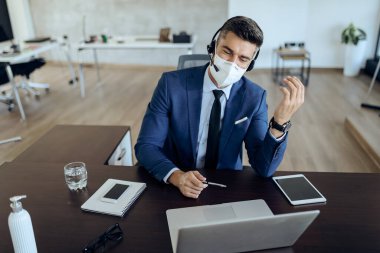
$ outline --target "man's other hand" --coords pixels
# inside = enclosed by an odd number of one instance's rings
[[[305,89],[302,83],[297,77],[293,76],[289,76],[284,78],[283,82],[288,86],[280,88],[283,94],[283,99],[277,107],[274,113],[274,117],[275,121],[282,125],[283,124],[290,120],[293,115],[300,107],[304,103],[304,99]]]
[[[192,171],[184,172],[180,170],[176,170],[178,171],[173,172],[171,176],[169,177],[168,181],[179,189],[184,196],[192,198],[198,198],[203,189],[204,189],[208,186],[207,185],[202,183],[202,182],[206,181],[206,178],[201,175],[198,171]]]

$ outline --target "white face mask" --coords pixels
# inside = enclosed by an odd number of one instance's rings
[[[224,88],[238,81],[243,76],[246,71],[247,70],[240,67],[234,62],[230,62],[223,59],[216,54],[215,54],[214,58],[213,63],[218,69],[219,71],[215,70],[214,66],[210,66],[210,71],[213,77],[217,83],[218,84],[218,88]]]

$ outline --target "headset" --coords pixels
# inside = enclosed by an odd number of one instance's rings
[[[210,44],[208,45],[207,46],[207,51],[210,58],[211,66],[214,66],[215,69],[218,73],[219,69],[216,65],[213,64],[212,56],[215,52],[216,39],[215,39],[219,32],[222,30],[223,26],[220,28],[219,28],[213,36]],[[259,49],[255,55],[254,59],[251,62],[248,67],[246,71],[250,71],[254,68],[255,62],[258,57],[260,52],[260,47]]]

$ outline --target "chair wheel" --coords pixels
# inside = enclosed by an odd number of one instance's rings
[[[8,111],[11,112],[13,110],[14,106],[13,102],[12,104],[11,102],[8,106]]]
[[[40,99],[40,95],[35,95],[35,99],[39,101]]]
[[[45,88],[45,91],[47,94],[50,93],[50,88]]]
[[[5,91],[0,92],[3,93],[1,94],[5,96],[6,94],[6,92]]]
[[[74,80],[77,82],[79,81],[79,77],[76,76],[75,79],[70,79],[69,82],[70,85],[73,85],[74,84]]]

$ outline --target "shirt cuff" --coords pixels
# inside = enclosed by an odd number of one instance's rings
[[[172,174],[174,172],[180,169],[178,168],[174,167],[176,168],[171,169],[163,179],[163,180],[167,185],[168,183],[167,181],[168,179]]]
[[[270,131],[269,129],[269,133],[272,138],[277,142],[280,142],[286,137],[287,133],[288,132],[285,133],[281,136],[277,138],[270,132]]]

